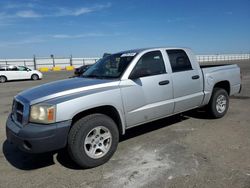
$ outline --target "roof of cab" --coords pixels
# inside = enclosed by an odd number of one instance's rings
[[[157,50],[162,49],[166,50],[175,49],[181,49],[186,50],[184,49],[188,49],[190,48],[182,47],[152,47],[150,48],[142,48],[129,50],[118,52],[119,53],[138,53],[148,50]]]

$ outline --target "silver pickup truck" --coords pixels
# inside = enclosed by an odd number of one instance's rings
[[[82,167],[89,168],[103,164],[111,158],[117,147],[119,140],[119,136],[125,134],[126,130],[132,127],[196,108],[206,106],[207,111],[213,118],[222,118],[229,108],[229,96],[240,92],[241,84],[240,68],[236,65],[200,66],[190,49],[182,48],[147,48],[120,52],[108,56],[101,59],[87,70],[81,77],[68,79],[49,83],[26,90],[14,97],[12,112],[8,117],[6,130],[8,141],[15,144],[22,150],[33,153],[45,152],[67,147],[70,155],[75,162]]]

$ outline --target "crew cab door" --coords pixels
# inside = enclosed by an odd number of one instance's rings
[[[184,50],[180,49],[172,50],[173,49],[169,50],[166,50],[167,55],[168,53],[169,60],[172,70],[172,75],[174,95],[175,104],[174,113],[176,113],[180,112],[200,106],[204,96],[203,89],[203,76],[201,71],[200,68],[196,67],[192,64],[191,63],[188,56]]]
[[[122,96],[125,114],[126,123],[128,127],[134,126],[142,123],[166,116],[169,114],[173,113],[174,104],[173,100],[173,96],[171,75],[166,72],[166,67],[160,50],[153,51],[147,52],[143,55],[140,58],[134,67],[128,79],[121,81],[120,85]]]

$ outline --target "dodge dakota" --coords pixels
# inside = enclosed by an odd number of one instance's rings
[[[77,164],[84,168],[96,167],[108,161],[116,150],[119,140],[119,136],[125,134],[127,129],[162,118],[200,107],[205,107],[212,118],[222,118],[226,113],[229,106],[229,96],[240,92],[241,86],[241,77],[240,68],[236,65],[212,65],[200,66],[191,50],[187,48],[148,48],[125,51],[112,54],[101,59],[91,67],[80,77],[57,81],[38,86],[24,91],[14,97],[12,111],[7,120],[6,127],[7,140],[26,152],[37,153],[46,152],[63,148],[67,148],[70,155]]]

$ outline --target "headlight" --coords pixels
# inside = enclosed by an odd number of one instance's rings
[[[52,123],[56,122],[55,121],[56,106],[55,105],[43,104],[39,104],[31,106],[30,115],[30,122],[39,123],[47,124]]]

